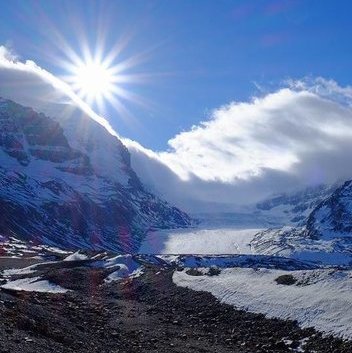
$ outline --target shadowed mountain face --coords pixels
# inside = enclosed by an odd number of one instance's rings
[[[312,206],[308,215],[303,222],[295,226],[264,230],[256,235],[251,243],[253,251],[268,255],[277,255],[302,259],[328,264],[351,266],[352,260],[352,181],[346,181],[344,184],[338,187],[327,188],[322,195],[318,195],[316,199],[309,198],[308,201]]]
[[[255,212],[274,221],[276,220],[278,224],[289,225],[296,225],[300,226],[304,225],[309,215],[320,203],[334,192],[338,186],[338,183],[330,185],[321,185],[309,187],[295,192],[274,196],[261,202],[257,203]]]
[[[351,234],[352,230],[352,181],[346,181],[343,185],[336,189],[337,190],[320,203],[309,216],[307,220],[307,230],[309,235],[313,238],[321,238],[329,240],[329,239],[337,237],[352,238]]]
[[[117,251],[133,251],[137,249],[140,241],[147,232],[154,228],[183,227],[190,225],[190,219],[186,214],[146,191],[131,167],[129,152],[117,138],[108,133],[104,127],[82,113],[71,114],[69,118],[57,120],[8,100],[0,99],[0,232],[4,234],[70,248],[107,249]]]

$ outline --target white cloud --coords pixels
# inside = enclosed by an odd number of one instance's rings
[[[277,92],[264,97],[255,99],[249,103],[232,103],[215,111],[211,120],[202,123],[188,132],[181,133],[168,142],[173,151],[160,153],[160,159],[185,178],[190,178],[191,174],[207,181],[218,181],[232,183],[239,179],[247,180],[255,176],[260,176],[264,170],[269,169],[294,173],[304,164],[307,155],[318,154],[331,154],[333,150],[338,149],[352,137],[352,112],[350,108],[323,98],[306,90],[297,92],[290,89],[282,89]],[[336,158],[341,155],[336,152]]]
[[[7,48],[4,46],[0,46],[0,60],[2,61],[13,62],[17,60],[17,59],[16,55]]]
[[[320,78],[313,81],[290,81],[289,87],[245,103],[235,102],[214,111],[210,120],[201,123],[190,130],[179,134],[169,141],[170,151],[158,153],[143,150],[135,144],[126,142],[132,151],[134,167],[147,184],[154,186],[170,199],[189,209],[195,210],[206,205],[216,209],[254,202],[271,194],[323,183],[330,183],[352,177],[352,110],[350,106],[352,95],[352,87],[340,87],[333,81],[327,81]],[[155,167],[147,169],[151,159]]]

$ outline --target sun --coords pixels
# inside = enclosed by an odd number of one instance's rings
[[[72,89],[72,93],[91,108],[98,115],[105,116],[116,111],[118,117],[128,123],[138,122],[133,112],[141,107],[149,110],[154,109],[154,104],[144,95],[147,91],[140,87],[154,82],[155,77],[163,77],[166,73],[150,72],[144,71],[144,67],[150,67],[150,63],[144,66],[158,46],[157,45],[132,53],[130,44],[136,33],[132,32],[126,32],[116,33],[109,28],[109,13],[105,13],[106,5],[99,14],[93,31],[77,18],[70,16],[73,26],[70,38],[66,38],[62,32],[52,22],[48,21],[46,31],[56,49],[48,52],[43,53],[58,70],[58,77]]]
[[[113,110],[117,111],[119,117],[130,123],[135,118],[129,109],[133,109],[137,105],[150,110],[151,104],[147,99],[134,91],[134,85],[143,85],[151,81],[153,75],[142,71],[135,72],[137,66],[145,62],[148,52],[143,52],[137,53],[131,56],[127,56],[123,51],[128,42],[128,39],[118,41],[107,50],[105,49],[103,43],[106,42],[102,39],[100,44],[95,47],[90,47],[86,39],[82,36],[81,47],[76,50],[72,47],[62,38],[63,58],[56,59],[63,72],[60,78],[71,87],[74,93],[97,113],[103,116],[110,113]]]
[[[90,103],[95,100],[98,101],[106,99],[114,93],[118,79],[111,68],[107,67],[104,63],[96,61],[92,61],[88,62],[83,62],[75,68],[71,78],[72,86],[79,96]]]

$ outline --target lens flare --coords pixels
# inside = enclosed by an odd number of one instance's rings
[[[119,114],[119,116],[130,123],[135,119],[130,113],[125,104],[129,102],[145,107],[149,107],[150,103],[144,98],[132,92],[131,84],[138,84],[146,82],[150,76],[146,74],[130,74],[129,70],[140,63],[142,59],[139,54],[119,61],[118,54],[121,52],[115,48],[110,52],[104,53],[101,47],[97,49],[94,54],[86,47],[81,57],[76,53],[67,60],[60,64],[68,72],[62,78],[73,90],[79,97],[100,114],[104,114],[106,110],[106,105],[112,106]]]
[[[110,69],[100,62],[88,62],[76,67],[76,72],[73,73],[72,78],[72,87],[78,94],[81,98],[86,99],[90,102],[93,100],[106,99],[114,90],[114,84],[117,80],[117,77],[112,73]]]
[[[41,52],[41,56],[46,58],[50,64],[58,67],[62,73],[58,77],[70,86],[74,93],[87,104],[93,111],[102,116],[109,114],[114,110],[118,113],[118,117],[130,125],[134,124],[138,125],[138,121],[132,112],[136,105],[149,110],[154,109],[154,105],[145,97],[135,92],[134,86],[149,84],[155,81],[155,77],[163,77],[166,73],[151,73],[143,72],[143,65],[155,50],[159,44],[150,48],[145,48],[141,51],[128,56],[130,42],[135,37],[135,30],[131,31],[125,30],[117,35],[112,32],[110,26],[111,21],[110,14],[112,13],[106,5],[91,9],[96,15],[97,20],[94,24],[94,36],[86,24],[80,21],[80,12],[70,3],[70,15],[68,23],[72,34],[72,38],[67,38],[61,28],[56,27],[41,9],[37,10],[45,25],[45,31],[42,35],[49,38],[58,50]]]

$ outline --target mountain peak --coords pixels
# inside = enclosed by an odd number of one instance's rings
[[[2,163],[0,169],[1,182],[0,195],[0,207],[2,215],[0,229],[3,234],[15,234],[20,238],[30,239],[45,243],[74,248],[105,249],[120,251],[134,251],[143,237],[150,229],[185,226],[190,225],[190,219],[186,214],[146,191],[131,167],[129,152],[117,137],[112,135],[101,125],[83,114],[70,116],[66,119],[48,116],[9,100],[0,99],[0,151]]]

